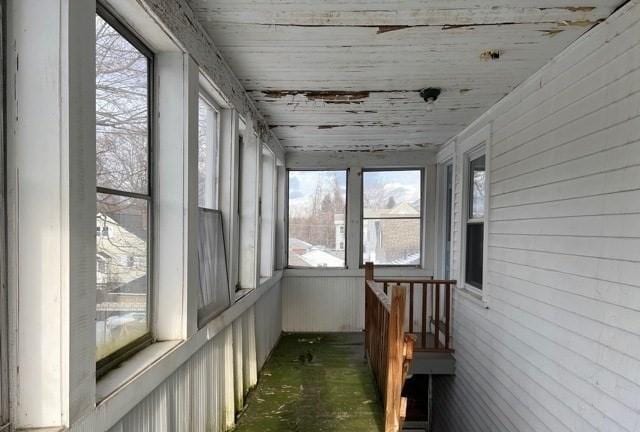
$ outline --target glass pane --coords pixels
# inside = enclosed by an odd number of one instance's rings
[[[217,208],[218,160],[218,114],[210,104],[201,97],[199,100],[199,140],[198,163],[198,202],[200,207],[205,208],[213,209]]]
[[[231,295],[229,290],[222,222],[222,213],[218,211],[212,211],[208,209],[199,209],[198,259],[199,263],[199,281],[198,318],[199,328],[207,321],[229,307],[231,303]]]
[[[420,217],[421,201],[421,170],[415,170],[394,171],[363,171],[363,218],[410,217]]]
[[[98,187],[147,194],[149,173],[148,148],[149,123],[148,102],[149,63],[147,58],[112,27],[97,15],[96,20],[96,144],[97,158],[96,163]]]
[[[288,197],[289,219],[289,243],[288,265],[294,267],[345,267],[345,254],[344,247],[345,241],[346,171],[289,171],[289,193]]]
[[[420,219],[364,219],[363,224],[363,263],[372,262],[377,265],[420,265]]]
[[[482,290],[483,276],[483,247],[484,223],[473,223],[467,225],[466,265],[466,273],[465,278],[466,282]]]
[[[101,359],[148,332],[147,306],[148,292],[148,204],[145,200],[106,194],[97,194],[96,237],[96,260],[97,282],[96,321],[97,359]]]
[[[485,157],[484,155],[470,162],[470,188],[471,192],[469,195],[470,200],[469,209],[469,218],[472,219],[483,218],[485,211]]]

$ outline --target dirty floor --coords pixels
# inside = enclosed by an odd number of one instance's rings
[[[372,432],[382,431],[383,413],[376,391],[372,375],[363,356],[363,334],[333,334],[284,334],[261,373],[257,387],[250,393],[246,409],[239,419],[235,432],[342,432]]]

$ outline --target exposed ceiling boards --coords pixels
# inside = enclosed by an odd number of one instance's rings
[[[373,0],[188,0],[198,17],[287,150],[398,150],[438,146],[456,134],[516,86],[565,48],[593,25],[607,17],[623,0],[431,0],[380,1]],[[442,87],[442,93],[430,112],[418,92],[424,87]]]

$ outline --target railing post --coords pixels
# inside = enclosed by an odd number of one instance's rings
[[[409,288],[410,286],[409,299],[409,333],[413,333],[414,319],[414,283],[410,281]]]
[[[406,303],[406,289],[399,285],[393,285],[391,295],[391,304],[388,328],[388,359],[387,379],[385,403],[385,432],[394,432],[398,431],[400,427],[401,409],[401,394],[403,382],[405,344],[403,335],[405,307]]]
[[[427,283],[422,283],[422,303],[421,326],[421,345],[423,349],[427,349],[427,325],[429,318],[427,311],[428,286]]]
[[[434,321],[435,325],[434,332],[434,339],[435,349],[439,348],[439,342],[440,320],[440,284],[436,282],[435,287],[435,299],[434,303],[435,309],[434,313],[435,317]]]
[[[445,286],[446,291],[445,294],[445,317],[446,321],[445,328],[445,347],[447,350],[450,349],[450,339],[451,325],[450,321],[451,315],[451,284],[447,283]]]
[[[373,280],[374,276],[374,267],[372,262],[366,262],[365,265],[364,277],[365,299],[364,324],[365,338],[365,357],[369,357],[369,339],[371,319],[370,314],[371,305],[369,299],[369,294],[368,281]]]

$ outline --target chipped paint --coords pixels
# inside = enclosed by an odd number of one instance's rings
[[[382,151],[411,149],[429,141],[431,148],[444,143],[579,37],[584,31],[606,17],[620,4],[622,0],[603,0],[598,2],[547,0],[516,0],[493,3],[483,0],[471,4],[466,0],[441,0],[426,4],[420,0],[408,0],[391,5],[385,0],[337,0],[286,2],[264,0],[187,0],[248,91],[271,125],[280,125],[272,129],[287,151],[312,150]],[[429,113],[417,91],[426,87],[457,89],[442,95]],[[485,50],[498,51],[501,58],[489,55],[486,62],[480,60],[479,55]]]
[[[328,103],[351,103],[361,101],[369,97],[370,93],[369,91],[348,91],[334,90],[330,91],[324,90],[317,91],[313,90],[268,90],[262,92],[267,96],[273,98],[281,98],[289,96],[303,95],[305,97],[309,100],[316,101],[322,101]]]
[[[487,50],[485,51],[484,51],[480,54],[480,58],[483,60],[496,60],[500,59],[501,53],[499,50]]]
[[[551,29],[547,30],[540,30],[540,32],[541,32],[549,36],[549,37],[553,37],[560,33],[564,31],[563,29]]]
[[[380,34],[410,28],[413,26],[403,25],[397,25],[395,26],[379,26],[378,29],[377,34]]]

